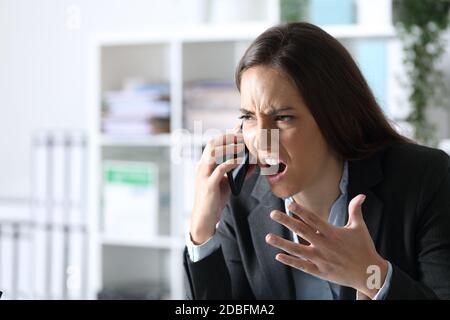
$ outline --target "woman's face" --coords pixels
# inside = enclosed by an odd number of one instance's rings
[[[326,166],[332,153],[321,133],[317,124],[305,104],[297,88],[291,78],[282,72],[267,66],[255,66],[244,71],[241,78],[241,117],[243,121],[243,133],[245,142],[251,154],[256,157],[260,166],[265,168],[268,164],[276,164],[277,152],[280,164],[275,165],[278,170],[274,174],[266,175],[273,193],[277,196],[283,198],[293,195],[311,186]],[[277,149],[275,140],[270,137],[276,137],[276,130],[271,134],[269,129],[278,129],[279,144]],[[266,169],[262,169],[263,174],[267,170],[273,174],[273,167]]]

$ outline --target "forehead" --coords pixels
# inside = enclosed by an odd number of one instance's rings
[[[268,90],[274,88],[287,88],[295,90],[295,86],[293,82],[289,76],[282,71],[269,66],[259,65],[250,68],[244,71],[241,78],[241,89],[250,89],[259,90],[264,89]]]
[[[260,110],[265,109],[272,109],[277,106],[284,105],[292,105],[301,104],[301,98],[297,88],[291,78],[283,72],[268,66],[255,66],[243,72],[241,79],[241,107],[250,110],[256,108]]]

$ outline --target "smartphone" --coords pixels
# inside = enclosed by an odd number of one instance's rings
[[[230,185],[231,191],[235,196],[239,195],[245,180],[246,174],[248,170],[250,161],[250,154],[248,149],[245,145],[243,160],[238,166],[227,173],[228,180]],[[235,154],[234,158],[237,158],[237,155]],[[242,132],[242,125],[241,130]]]

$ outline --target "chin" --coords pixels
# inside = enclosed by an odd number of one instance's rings
[[[294,192],[285,186],[284,186],[281,184],[273,184],[275,185],[271,185],[271,190],[274,195],[280,198],[287,198],[296,193]]]

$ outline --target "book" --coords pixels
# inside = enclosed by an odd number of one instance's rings
[[[152,237],[157,235],[159,200],[158,177],[158,167],[156,163],[146,162],[105,161],[103,168],[103,225],[105,235],[114,237],[139,239]]]

